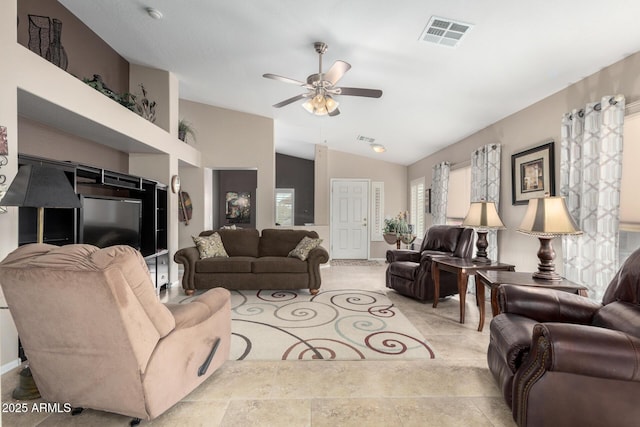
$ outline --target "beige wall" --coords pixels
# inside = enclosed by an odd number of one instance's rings
[[[275,205],[275,155],[272,119],[225,109],[185,100],[179,100],[180,119],[185,119],[192,124],[196,134],[196,141],[192,145],[202,153],[202,166],[211,169],[257,169],[256,229],[273,228],[275,221],[274,217]],[[197,205],[203,206],[202,196],[195,197],[191,194],[195,212]]]
[[[114,171],[125,173],[129,173],[129,158],[128,154],[60,130],[24,117],[19,117],[18,124],[18,131],[20,136],[19,153],[63,161],[72,161],[88,165],[96,166]]]
[[[155,120],[153,123],[166,131],[175,138],[178,139],[178,89],[179,83],[175,75],[169,71],[161,70],[134,64],[130,64],[129,92],[134,95],[139,104],[144,97],[142,90],[143,86],[147,94],[146,97],[150,103],[154,101]]]
[[[68,66],[67,71],[81,79],[86,78],[91,79],[94,74],[99,74],[108,87],[118,93],[123,93],[129,91],[129,63],[123,58],[83,23],[57,1],[47,0],[18,0],[18,16],[17,41],[27,48],[29,39],[29,14],[44,16],[59,19],[62,23],[61,41],[68,58]],[[12,14],[12,20],[14,29],[16,14]],[[12,41],[16,41],[15,35]],[[13,4],[13,0],[8,1]]]
[[[384,182],[384,200],[385,204],[384,209],[385,218],[395,216],[399,211],[407,209],[407,194],[403,189],[407,188],[407,167],[405,166],[374,159],[359,156],[334,150],[327,150],[327,171],[328,179],[326,183],[325,191],[330,191],[330,179],[367,179],[373,182]],[[386,250],[391,247],[384,242],[374,241],[370,243],[370,259],[385,259]],[[324,217],[330,218],[330,195],[326,194],[323,198],[327,202],[315,206],[317,217],[320,211]]]
[[[409,181],[425,175],[427,187],[431,186],[431,172],[433,165],[441,161],[448,161],[454,164],[469,160],[474,149],[487,143],[502,143],[500,215],[508,230],[499,232],[499,243],[500,261],[515,264],[518,271],[536,271],[537,265],[538,239],[515,232],[527,208],[523,205],[513,206],[511,202],[511,155],[551,140],[555,140],[556,174],[556,190],[559,190],[560,134],[560,123],[563,114],[575,108],[581,108],[588,102],[599,100],[602,96],[620,94],[625,95],[627,104],[640,99],[640,53],[636,53],[572,85],[566,89],[556,93],[480,131],[461,141],[409,166]],[[561,239],[555,239],[553,243],[557,256],[556,268],[562,274],[562,248]]]

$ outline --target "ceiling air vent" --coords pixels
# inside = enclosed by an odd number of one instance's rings
[[[421,41],[434,43],[451,47],[457,47],[460,43],[464,35],[468,33],[473,28],[472,24],[452,20],[433,16],[430,20],[420,37]]]
[[[371,144],[372,143],[375,141],[375,138],[367,137],[362,135],[358,135],[357,138],[358,141],[360,141]]]

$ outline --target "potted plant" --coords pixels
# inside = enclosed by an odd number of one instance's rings
[[[400,249],[400,243],[410,244],[414,241],[416,237],[412,232],[412,226],[407,222],[408,212],[401,212],[394,218],[385,219],[385,226],[383,232],[383,239],[389,244],[396,244],[397,249]]]
[[[186,121],[185,119],[181,119],[179,122],[178,131],[178,137],[181,141],[186,142],[187,135],[189,135],[193,138],[194,142],[196,139],[195,135],[195,131],[192,126],[190,122]]]

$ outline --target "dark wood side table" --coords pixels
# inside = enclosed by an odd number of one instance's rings
[[[526,286],[561,290],[567,292],[574,293],[586,297],[588,289],[583,286],[566,279],[559,281],[547,281],[533,278],[531,272],[499,271],[480,271],[476,276],[476,291],[480,308],[480,321],[478,331],[482,331],[484,325],[485,303],[485,287],[491,288],[491,304],[493,316],[497,315],[499,311],[497,300],[497,289],[502,284],[511,284],[521,286]]]
[[[485,264],[479,263],[475,263],[470,259],[454,257],[440,257],[432,259],[432,276],[434,283],[434,298],[433,307],[436,308],[438,303],[440,291],[440,270],[451,272],[456,274],[458,291],[460,299],[460,323],[464,323],[465,319],[465,313],[466,295],[469,275],[475,275],[482,270],[498,270],[515,271],[515,265],[493,262]]]

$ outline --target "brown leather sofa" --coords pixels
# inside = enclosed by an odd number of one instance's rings
[[[457,226],[438,225],[428,228],[419,250],[388,250],[386,254],[388,265],[386,272],[386,286],[402,294],[423,301],[434,299],[434,285],[431,270],[431,262],[433,257],[444,256],[466,258],[471,258],[473,249],[473,229]],[[458,293],[457,279],[454,273],[444,271],[440,272],[440,296],[444,297]]]
[[[32,244],[19,247],[0,262],[0,283],[28,359],[31,372],[42,397],[47,401],[117,413],[142,419],[153,419],[164,412],[203,382],[228,359],[231,333],[230,293],[223,289],[211,290],[184,304],[163,304],[159,302],[145,262],[139,252],[128,246],[114,246],[102,249],[89,245],[68,245],[60,247],[46,244]]]
[[[640,408],[637,398],[640,394],[640,248],[628,258],[608,286],[601,304],[584,297],[554,290],[503,285],[498,289],[498,301],[501,313],[491,321],[488,365],[503,394],[519,426],[637,426],[640,418]]]
[[[222,287],[230,289],[309,289],[312,294],[317,293],[321,285],[320,264],[325,263],[329,260],[329,253],[321,246],[312,250],[305,261],[292,257],[288,257],[289,252],[294,249],[303,237],[318,238],[318,234],[314,231],[283,229],[263,229],[261,236],[256,229],[223,229],[202,231],[199,236],[206,236],[218,232],[229,258],[216,257],[200,259],[198,250],[195,246],[181,249],[175,253],[174,260],[184,266],[182,285],[188,296],[198,289],[208,289],[216,287]]]

